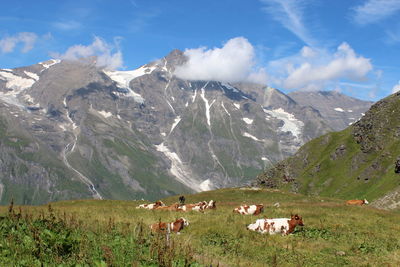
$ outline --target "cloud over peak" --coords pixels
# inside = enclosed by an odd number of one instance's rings
[[[335,53],[332,54],[324,50],[315,50],[305,46],[297,55],[270,63],[271,68],[280,70],[280,77],[275,79],[275,82],[286,89],[315,90],[320,90],[324,89],[330,84],[339,82],[340,80],[359,81],[357,82],[366,80],[367,76],[373,68],[369,59],[357,55],[353,49],[346,43],[342,43],[337,49]]]
[[[52,56],[59,59],[70,60],[77,60],[88,57],[93,56],[97,57],[96,65],[99,67],[104,67],[108,69],[117,69],[123,66],[122,52],[118,49],[118,45],[116,43],[113,45],[108,43],[99,37],[95,36],[92,44],[86,46],[84,45],[75,45],[68,48],[66,52],[62,54],[58,53],[52,53]]]
[[[206,47],[202,47],[194,49],[186,49],[184,53],[187,56],[188,60],[184,65],[177,67],[174,74],[180,78],[190,80],[213,80],[227,82],[234,82],[245,81],[259,83],[266,83],[267,77],[265,70],[262,68],[256,68],[255,63],[255,53],[254,48],[246,38],[242,37],[236,37],[225,43],[222,48],[207,49]]]

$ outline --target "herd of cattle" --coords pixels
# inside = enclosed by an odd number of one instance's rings
[[[302,217],[297,214],[293,214],[290,218],[277,218],[269,219],[265,218],[259,219],[254,223],[247,225],[247,229],[261,233],[288,235],[294,231],[296,226],[304,226]],[[161,201],[156,201],[155,203],[139,205],[137,208],[142,208],[152,210],[159,210],[180,211],[184,212],[193,211],[203,212],[208,209],[216,209],[216,201],[210,200],[209,202],[203,201],[193,204],[177,204],[177,203],[167,206]],[[181,217],[175,221],[167,223],[165,222],[161,222],[150,225],[150,229],[154,232],[168,233],[173,232],[179,234],[184,227],[189,225],[189,223],[185,218]],[[264,204],[257,204],[255,205],[243,205],[234,209],[233,212],[244,215],[258,215],[264,211]],[[365,198],[364,200],[350,200],[346,201],[346,205],[361,205],[368,204],[368,202]]]

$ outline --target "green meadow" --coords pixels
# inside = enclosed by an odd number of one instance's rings
[[[330,198],[312,197],[273,190],[229,189],[223,189],[186,196],[186,204],[210,199],[217,200],[217,209],[203,213],[193,212],[184,213],[180,212],[135,209],[145,201],[87,200],[61,201],[42,206],[4,206],[0,207],[0,255],[1,266],[211,266],[400,266],[400,213],[381,210],[366,206],[346,206],[343,200]],[[272,218],[289,217],[293,212],[302,215],[305,226],[296,228],[294,234],[288,236],[274,235],[264,235],[246,230],[246,225],[264,217]],[[160,221],[169,222],[184,216],[191,224],[182,230],[181,235],[171,234],[168,241],[164,235],[150,233],[148,225]],[[246,216],[232,213],[233,208],[242,204],[260,204],[265,204],[264,212],[258,216]],[[178,196],[162,199],[167,204],[178,202]],[[279,207],[275,207],[274,203],[279,203]]]

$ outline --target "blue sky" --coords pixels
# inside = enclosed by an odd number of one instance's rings
[[[285,0],[204,0],[200,1],[182,0],[132,0],[30,1],[4,1],[0,14],[0,68],[11,68],[33,64],[52,58],[73,59],[85,56],[97,55],[105,67],[117,69],[133,69],[164,56],[177,47],[189,57],[188,63],[177,71],[178,76],[189,79],[217,79],[229,82],[241,80],[265,83],[286,92],[297,90],[337,90],[355,97],[375,101],[400,89],[400,0]]]

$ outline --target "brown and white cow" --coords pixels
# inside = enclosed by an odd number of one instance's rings
[[[258,204],[254,205],[243,205],[234,209],[233,211],[234,213],[238,213],[244,215],[259,215],[262,211],[263,213],[264,208],[263,204]]]
[[[291,218],[286,218],[264,219],[260,219],[256,220],[256,222],[247,226],[247,229],[250,230],[259,232],[263,234],[266,233],[271,234],[275,234],[279,233],[283,235],[287,235],[292,233],[297,225],[302,226],[304,226],[302,219],[302,217],[296,214],[295,215],[291,215]]]
[[[184,227],[189,225],[189,222],[184,218],[182,217],[173,222],[167,223],[163,222],[155,223],[149,226],[152,232],[165,233],[176,232],[174,233],[180,234],[180,232]]]
[[[183,205],[178,208],[179,211],[185,211],[183,212],[192,211],[196,211],[203,212],[207,209],[216,209],[216,201],[212,200],[211,200],[207,203],[206,201],[202,201],[195,204],[189,204]]]
[[[369,204],[369,202],[365,199],[361,200],[350,200],[346,201],[346,204],[349,205],[360,205],[360,206],[365,204]]]
[[[206,206],[205,209],[216,209],[216,201],[212,200],[210,200]]]
[[[147,204],[142,204],[135,208],[137,208],[137,209],[141,208],[148,209],[156,209],[156,208],[165,206],[165,204],[161,201],[156,201],[155,203]]]

